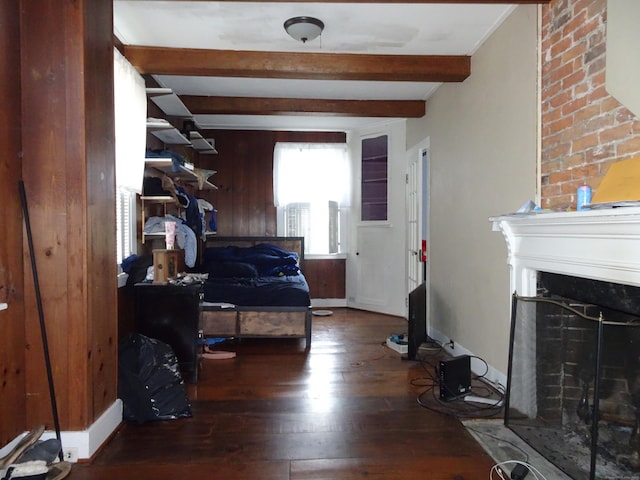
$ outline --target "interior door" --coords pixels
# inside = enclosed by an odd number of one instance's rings
[[[407,201],[406,205],[407,211],[407,293],[411,292],[421,283],[422,275],[420,225],[420,193],[419,188],[420,170],[420,158],[414,152],[410,152],[409,159],[407,177]]]
[[[407,152],[407,182],[406,206],[407,220],[407,248],[406,252],[407,272],[407,294],[427,280],[427,254],[426,247],[428,243],[427,217],[428,207],[428,150],[426,140]]]
[[[347,297],[349,306],[394,315],[403,316],[406,312],[405,300],[406,294],[406,269],[405,252],[406,248],[405,205],[406,152],[405,147],[404,124],[397,123],[383,130],[361,133],[354,139],[354,192],[352,232],[347,263]],[[367,187],[366,182],[374,183],[378,188],[381,184],[377,175],[363,175],[362,166],[363,141],[370,138],[379,138],[387,136],[387,164],[384,170],[387,176],[386,193],[386,216],[383,220],[378,214],[382,211],[375,204],[377,198],[361,194]],[[372,213],[374,220],[366,220],[367,213]]]

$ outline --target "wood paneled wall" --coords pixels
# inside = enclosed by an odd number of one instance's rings
[[[0,303],[9,303],[9,308],[0,312],[0,389],[0,411],[2,415],[0,422],[0,445],[4,445],[25,429],[26,420],[25,365],[25,342],[22,237],[23,225],[18,188],[18,183],[21,178],[21,129],[19,28],[19,2],[2,0],[0,4],[0,73],[0,141],[0,189],[2,193],[2,240],[0,244]]]
[[[63,430],[84,430],[117,399],[117,342],[115,238],[115,164],[114,153],[112,3],[101,0],[81,0],[73,2],[54,0],[21,0],[20,38],[22,102],[23,176],[29,201],[36,259],[49,342],[60,422]],[[25,325],[27,334],[26,389],[27,426],[42,423],[52,429],[52,417],[32,277],[25,267]],[[30,259],[25,245],[25,260]]]
[[[346,298],[346,290],[345,286],[346,274],[346,259],[305,259],[304,268],[304,273],[309,285],[311,298],[318,299],[342,299]]]
[[[218,209],[217,218],[218,234],[225,236],[273,236],[277,235],[276,222],[276,211],[273,194],[273,151],[277,141],[301,142],[346,142],[346,135],[342,132],[296,132],[211,130],[202,132],[205,138],[214,138],[218,155],[200,155],[196,161],[201,168],[211,169],[219,172],[210,180],[220,189],[203,195]]]

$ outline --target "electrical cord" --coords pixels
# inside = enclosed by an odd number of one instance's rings
[[[497,478],[501,480],[521,480],[525,478],[529,472],[532,474],[534,480],[546,480],[546,477],[536,468],[532,465],[528,463],[515,460],[510,460],[498,463],[493,466],[490,472],[490,480]],[[509,476],[504,476],[507,474],[503,467],[514,465],[514,467]],[[493,477],[495,473],[498,477]],[[526,468],[525,471],[522,467]]]
[[[472,383],[471,394],[488,399],[497,392],[498,396],[493,404],[488,404],[480,406],[472,406],[464,402],[464,396],[444,401],[440,397],[436,387],[443,388],[439,381],[438,366],[431,362],[424,356],[417,355],[417,359],[425,374],[421,377],[411,378],[410,385],[425,388],[417,397],[417,403],[422,407],[434,412],[454,416],[458,418],[487,418],[494,417],[502,413],[502,406],[506,390],[503,385],[494,383],[485,378],[489,370],[488,362],[477,356],[470,356],[470,358],[479,360],[486,366],[483,374],[472,376]],[[529,458],[528,453],[513,443],[499,438],[488,433],[466,426],[470,430],[478,434],[483,435],[510,446],[522,454],[525,461],[511,460],[499,463],[493,466],[490,472],[490,479],[498,478],[502,480],[522,480],[531,472],[534,480],[547,480],[541,472],[527,462]],[[509,474],[503,469],[508,465],[516,465]],[[430,392],[434,402],[428,402],[425,398]],[[433,350],[434,355],[441,352],[442,346]],[[420,348],[418,352],[427,350]]]
[[[472,356],[468,356],[472,359],[476,359],[480,361],[484,364],[485,368],[485,370],[483,374],[482,375],[478,375],[474,378],[479,379],[480,379],[485,377],[489,370],[489,368],[488,364],[485,360],[480,357],[470,355]]]
[[[439,391],[436,387],[443,388],[439,380],[437,373],[437,366],[432,363],[425,357],[417,356],[417,359],[425,372],[425,376],[411,379],[410,385],[426,388],[417,395],[417,403],[422,407],[437,413],[454,416],[458,418],[490,418],[499,415],[502,411],[502,406],[504,395],[504,389],[496,389],[499,395],[492,404],[473,405],[464,401],[464,397],[453,398],[445,401],[440,398]],[[483,384],[478,385],[480,381],[485,382],[484,377],[488,370],[488,366],[486,362],[479,357],[472,357],[478,359],[485,363],[486,370],[481,376],[476,376],[472,379],[472,387],[471,394],[489,399],[493,392],[487,385]],[[478,388],[484,390],[485,395],[477,395]],[[426,398],[430,392],[432,399]],[[474,381],[477,385],[473,385]]]
[[[433,339],[429,338],[426,341],[420,345],[418,349],[420,351],[424,351],[432,353],[438,353],[442,351],[444,347],[440,343]],[[427,346],[429,345],[434,345],[432,346]]]
[[[529,456],[527,452],[514,443],[510,441],[501,438],[486,432],[479,430],[468,425],[464,425],[467,429],[479,435],[485,436],[494,440],[500,443],[508,445],[519,452],[523,457],[523,462],[528,462]]]

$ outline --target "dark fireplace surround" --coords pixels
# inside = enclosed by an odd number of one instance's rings
[[[504,216],[493,218],[494,230],[502,231],[507,242],[513,304],[505,424],[569,476],[576,479],[640,478],[640,347],[640,208],[622,208],[579,212]]]

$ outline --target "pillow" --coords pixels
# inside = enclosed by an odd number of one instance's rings
[[[206,271],[210,277],[221,278],[243,277],[248,278],[253,278],[258,276],[258,272],[255,266],[249,263],[235,262],[209,262],[206,266]]]

